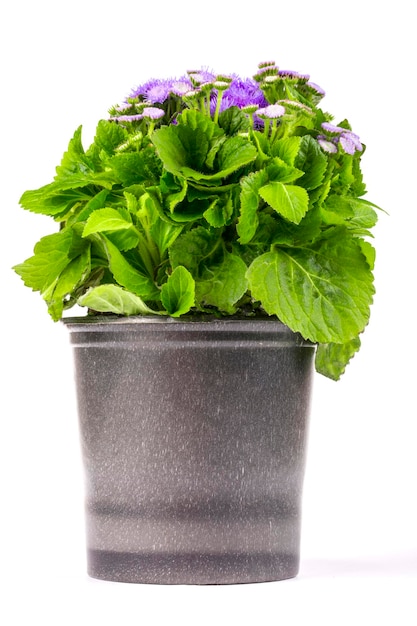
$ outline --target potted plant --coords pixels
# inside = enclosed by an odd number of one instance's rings
[[[375,205],[366,200],[360,164],[365,148],[346,120],[337,123],[318,106],[325,92],[302,73],[282,70],[270,62],[260,64],[254,78],[214,74],[206,70],[188,71],[181,79],[152,80],[136,88],[122,104],[112,107],[106,120],[99,121],[92,145],[85,151],[81,141],[81,127],[76,130],[51,183],[21,196],[23,208],[53,217],[60,230],[39,240],[32,257],[14,268],[26,285],[41,293],[55,322],[76,303],[89,311],[85,317],[65,318],[74,349],[81,430],[86,479],[89,574],[99,578],[135,582],[184,583],[222,583],[276,580],[297,575],[299,556],[300,506],[312,364],[319,373],[337,380],[360,345],[360,336],[367,324],[374,291],[373,280],[374,249],[368,240],[377,218]]]

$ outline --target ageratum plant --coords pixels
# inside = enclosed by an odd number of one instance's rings
[[[219,75],[206,71],[190,71],[179,80],[152,80],[136,88],[122,104],[111,108],[108,119],[99,120],[93,144],[85,151],[81,139],[81,127],[76,130],[50,184],[23,194],[20,205],[33,212],[50,216],[60,225],[59,232],[44,237],[36,244],[33,256],[14,268],[28,286],[42,294],[53,320],[60,320],[64,310],[78,304],[95,314],[188,316],[205,313],[221,316],[275,316],[303,337],[317,344],[316,369],[337,380],[360,345],[359,337],[368,322],[374,290],[373,281],[374,250],[368,239],[377,219],[375,205],[364,199],[365,188],[359,163],[365,148],[346,120],[334,125],[331,116],[318,107],[325,92],[301,73],[279,70],[275,63],[262,63],[253,79]]]

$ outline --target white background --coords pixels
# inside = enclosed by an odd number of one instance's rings
[[[320,625],[417,624],[417,456],[415,336],[416,232],[415,35],[409,0],[373,3],[354,0],[346,3],[266,0],[255,3],[220,0],[167,2],[120,1],[24,2],[16,0],[1,9],[1,248],[1,388],[1,552],[0,561],[1,589],[0,620],[8,626],[38,623],[44,626],[161,624]],[[24,212],[17,204],[22,191],[48,183],[74,129],[83,123],[85,146],[92,139],[96,122],[136,85],[153,76],[166,77],[203,65],[218,71],[252,75],[261,60],[275,60],[281,68],[306,72],[328,92],[322,106],[334,114],[336,123],[346,116],[368,148],[362,162],[369,199],[386,208],[376,231],[377,262],[375,303],[361,350],[339,384],[316,376],[311,419],[308,463],[305,486],[301,572],[297,579],[277,583],[216,587],[173,587],[117,584],[90,580],[85,573],[82,477],[80,464],[71,354],[66,329],[50,321],[41,298],[27,289],[9,268],[31,255],[34,242],[56,228],[51,219]]]

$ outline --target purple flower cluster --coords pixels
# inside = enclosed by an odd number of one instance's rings
[[[133,122],[143,120],[141,119],[156,120],[160,119],[164,116],[164,112],[162,109],[155,107],[144,107],[141,113],[135,114],[124,114],[116,116],[112,116],[110,119],[115,121],[122,122]]]
[[[233,106],[235,106],[241,109],[247,106],[255,105],[259,107],[264,107],[268,105],[268,103],[264,95],[257,82],[252,79],[242,79],[237,76],[232,76],[232,81],[228,89],[224,91],[220,109],[222,111]],[[212,96],[212,106],[214,109],[217,99],[217,95],[215,92]]]
[[[325,122],[320,125],[324,131],[326,131],[327,135],[319,135],[317,138],[319,144],[323,150],[329,153],[336,153],[338,149],[336,145],[340,144],[344,151],[348,154],[352,155],[357,151],[362,151],[363,147],[358,136],[351,131],[342,127],[334,125],[328,122]]]
[[[130,94],[129,98],[139,98],[144,102],[151,104],[163,104],[172,94],[180,97],[194,94],[208,84],[214,84],[217,76],[205,70],[198,71],[190,71],[187,75],[177,79],[168,79],[164,80],[156,79],[151,80],[139,86]],[[268,104],[258,84],[252,79],[242,79],[234,74],[228,88],[224,90],[220,110],[222,111],[232,106],[236,106],[242,108],[248,105],[256,105],[260,107],[266,107]],[[217,91],[214,85],[211,96],[210,107],[215,110],[217,99]]]

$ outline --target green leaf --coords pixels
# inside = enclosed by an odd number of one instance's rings
[[[23,193],[20,199],[20,203],[22,207],[34,213],[48,215],[54,217],[68,213],[77,203],[91,200],[91,195],[83,189],[70,189],[63,191],[58,183],[52,183],[35,190],[29,190]]]
[[[169,252],[171,263],[173,268],[181,265],[187,268],[194,276],[198,273],[198,269],[200,262],[212,255],[221,242],[219,234],[214,231],[211,231],[201,226],[193,229],[181,235],[173,244]]]
[[[371,270],[373,270],[375,265],[376,252],[374,248],[371,243],[362,239],[357,239],[358,243],[365,258]]]
[[[63,155],[60,165],[56,169],[56,175],[55,179],[57,182],[61,178],[65,179],[69,176],[76,174],[84,175],[92,172],[91,163],[85,154],[82,144],[81,135],[82,128],[80,125],[75,132],[69,143],[67,151]]]
[[[255,234],[259,223],[259,219],[257,214],[260,200],[259,189],[265,185],[269,179],[267,171],[264,169],[250,174],[241,180],[240,209],[240,216],[237,225],[237,231],[240,243],[245,244],[252,240]]]
[[[70,260],[79,254],[80,250],[73,252],[74,248],[74,239],[76,236],[72,229],[66,229],[59,232],[43,237],[35,246],[34,251],[34,255],[22,263],[13,268],[21,277],[26,285],[36,291],[44,292],[47,289],[56,281],[61,273],[68,264]],[[83,245],[84,249],[88,244],[84,243]]]
[[[166,170],[176,175],[181,175],[184,168],[188,166],[192,167],[192,171],[202,169],[208,154],[213,139],[222,135],[223,131],[204,115],[197,111],[185,110],[178,118],[178,124],[159,128],[152,134],[152,141],[156,148],[158,154],[163,163]]]
[[[222,142],[219,141],[224,132],[220,128],[205,116],[195,111],[184,111],[176,126],[163,127],[155,131],[152,136],[152,140],[166,169],[173,174],[197,181],[215,182],[226,177],[238,169],[254,160],[257,153],[256,148],[245,138],[238,136],[234,136]],[[208,171],[207,159],[214,144],[216,148],[216,157],[213,164],[213,171]],[[189,126],[184,125],[185,121],[191,121]],[[211,167],[212,155],[209,162]]]
[[[178,317],[188,312],[195,305],[195,282],[190,272],[182,266],[177,266],[169,277],[167,282],[161,287],[161,302],[171,317]]]
[[[240,136],[234,136],[226,140],[221,146],[218,152],[215,164],[215,172],[209,174],[201,173],[193,168],[183,167],[182,172],[185,176],[198,181],[204,180],[209,181],[217,181],[228,176],[240,168],[256,159],[257,153],[256,149],[251,142]]]
[[[238,256],[224,250],[221,260],[217,262],[204,261],[200,279],[196,281],[196,298],[199,304],[213,306],[229,314],[233,314],[236,310],[235,304],[240,300],[247,290],[248,285],[246,277],[247,267],[242,259]]]
[[[217,198],[203,214],[208,223],[215,228],[219,228],[229,223],[234,209],[232,197],[230,194],[225,198]]]
[[[338,231],[331,237],[319,241],[307,248],[289,248],[277,249],[259,256],[250,266],[247,275],[252,296],[261,302],[267,313],[274,314],[293,330],[300,333],[306,339],[321,343],[346,343],[362,332],[369,319],[369,310],[374,291],[372,274],[360,247],[352,236],[344,231]]]
[[[174,126],[168,126],[157,129],[153,134],[152,139],[153,143],[155,146],[158,154],[163,163],[165,169],[169,172],[175,174],[180,174],[182,167],[187,163],[187,154],[180,137]]]
[[[278,140],[273,143],[271,150],[271,155],[274,157],[278,157],[288,165],[293,166],[298,153],[300,149],[301,137],[295,136],[284,138]]]
[[[249,130],[249,121],[247,115],[236,106],[233,106],[226,109],[220,113],[218,121],[219,125],[225,132],[229,136],[235,135],[240,132],[245,132]]]
[[[56,282],[42,295],[47,302],[48,306],[48,311],[55,322],[61,319],[63,310],[66,306],[66,298],[71,295],[76,288],[85,278],[90,273],[91,269],[90,249],[88,246],[83,253],[74,259],[64,268]]]
[[[296,224],[300,222],[308,210],[309,198],[306,190],[300,187],[292,185],[286,185],[280,182],[272,182],[259,189],[259,194],[271,207],[288,220]]]
[[[122,183],[126,187],[132,185],[144,183],[152,185],[158,183],[159,177],[162,171],[161,163],[153,148],[146,148],[139,152],[133,152],[117,154],[110,159],[108,163],[113,172],[114,178]]]
[[[127,140],[128,136],[128,131],[122,126],[112,121],[104,120],[100,120],[97,126],[94,142],[100,150],[104,150],[109,155],[113,155],[116,148]]]
[[[268,173],[269,178],[271,182],[278,181],[283,183],[287,183],[292,182],[304,175],[304,172],[294,167],[289,165],[279,157],[274,157],[271,162],[266,168]]]
[[[109,192],[107,189],[103,189],[91,198],[80,207],[80,210],[76,212],[72,215],[67,218],[67,224],[71,224],[73,222],[81,222],[86,221],[92,212],[105,207],[106,202]]]
[[[294,163],[295,167],[303,171],[304,175],[299,179],[298,184],[309,190],[315,189],[322,183],[327,167],[327,158],[322,151],[319,145],[315,139],[309,135],[305,135],[301,140],[299,151]]]
[[[117,283],[137,295],[145,299],[152,300],[158,300],[160,295],[158,289],[152,279],[138,271],[128,262],[116,246],[106,237],[102,235],[108,257],[109,267]]]
[[[102,232],[112,232],[122,230],[130,229],[134,228],[131,220],[126,219],[118,210],[111,208],[103,208],[95,211],[91,214],[86,223],[83,232],[83,237],[86,237],[92,234]]]
[[[170,211],[172,214],[175,210],[176,206],[184,200],[186,196],[188,187],[186,179],[180,178],[181,186],[177,191],[168,195],[166,201],[168,205]]]
[[[152,310],[145,304],[141,298],[117,285],[111,284],[103,284],[89,289],[85,294],[78,299],[79,306],[85,306],[94,311],[107,313],[111,313],[128,316],[132,315],[149,314],[161,314],[160,312]]]
[[[337,381],[345,371],[346,367],[350,360],[359,349],[361,344],[359,336],[346,343],[342,344],[333,343],[325,344],[319,344],[316,352],[315,363],[316,371],[327,377]]]
[[[117,209],[108,208],[104,208],[93,211],[87,221],[83,231],[83,237],[87,237],[97,233],[106,233],[113,243],[121,250],[128,250],[138,245],[139,240],[139,234],[136,228],[133,224],[129,213],[126,209],[123,213],[122,208]]]

